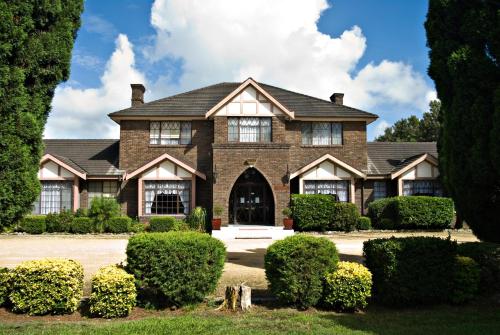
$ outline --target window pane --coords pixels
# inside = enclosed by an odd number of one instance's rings
[[[228,141],[237,141],[239,140],[238,129],[238,118],[228,118]]]
[[[144,184],[145,191],[144,192],[144,214],[188,214],[190,209],[190,193],[191,181],[145,181]]]
[[[39,198],[39,204],[34,206],[34,210],[38,214],[58,213],[62,210],[71,210],[73,202],[72,199],[72,182],[62,181],[42,181],[41,183],[42,189]]]
[[[304,194],[326,194],[335,195],[339,201],[345,202],[349,201],[349,181],[344,180],[338,181],[319,180],[315,181],[304,181]]]
[[[310,123],[303,123],[301,128],[302,142],[303,145],[311,145],[312,143],[312,124]]]
[[[312,124],[313,139],[312,142],[313,145],[329,145],[330,143],[330,123],[326,122],[316,122]]]
[[[341,145],[342,143],[342,124],[340,123],[333,123],[331,124],[332,136],[332,144],[337,145]]]
[[[241,118],[240,121],[240,125],[239,129],[240,133],[240,142],[258,142],[259,138],[259,118]]]
[[[160,122],[150,122],[150,144],[160,144]]]
[[[161,122],[161,144],[179,144],[180,134],[180,122],[173,121],[169,121],[167,122]]]
[[[374,200],[375,200],[387,197],[386,186],[386,182],[384,181],[375,181],[374,184]]]
[[[271,118],[261,118],[260,121],[260,127],[261,125],[260,134],[260,141],[263,142],[271,142]]]
[[[191,144],[191,122],[181,122],[181,138],[180,143],[183,144]]]

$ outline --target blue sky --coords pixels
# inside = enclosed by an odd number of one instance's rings
[[[112,0],[103,1],[86,0],[82,23],[74,48],[70,79],[58,88],[45,134],[47,138],[64,137],[117,137],[117,127],[105,114],[128,106],[130,99],[129,81],[143,81],[148,90],[146,99],[150,100],[221,81],[236,81],[251,76],[258,80],[327,99],[333,91],[346,93],[346,104],[378,114],[381,118],[369,127],[368,138],[372,138],[386,126],[401,118],[414,114],[420,116],[435,93],[433,83],[427,75],[428,53],[423,25],[427,9],[427,1],[419,0],[396,1],[354,0],[323,1],[299,0],[295,1],[165,0],[152,1]]]

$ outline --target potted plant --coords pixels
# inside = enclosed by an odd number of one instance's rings
[[[224,208],[223,207],[219,205],[215,205],[213,208],[212,228],[212,230],[220,230],[221,228],[221,216],[224,210]]]
[[[287,207],[282,210],[282,214],[286,217],[283,220],[283,225],[285,230],[292,230],[293,228],[292,210],[288,207]]]

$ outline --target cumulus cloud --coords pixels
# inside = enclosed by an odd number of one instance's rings
[[[130,106],[130,82],[147,83],[144,75],[135,68],[135,58],[132,45],[126,35],[120,34],[116,40],[116,48],[106,65],[105,70],[101,78],[101,86],[96,88],[79,89],[71,85],[58,86],[52,105],[52,112],[48,120],[45,132],[45,138],[76,138],[80,137],[87,138],[91,137],[100,138],[119,138],[119,131],[117,125],[107,117],[108,113]]]

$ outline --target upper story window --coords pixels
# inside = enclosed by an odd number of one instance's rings
[[[302,145],[342,145],[342,123],[330,122],[306,122],[302,124],[301,133],[302,131]]]
[[[272,134],[271,118],[257,117],[228,117],[228,142],[271,142],[271,132]]]
[[[155,121],[150,123],[150,144],[165,145],[191,144],[191,122],[179,121],[163,121],[161,122]]]

